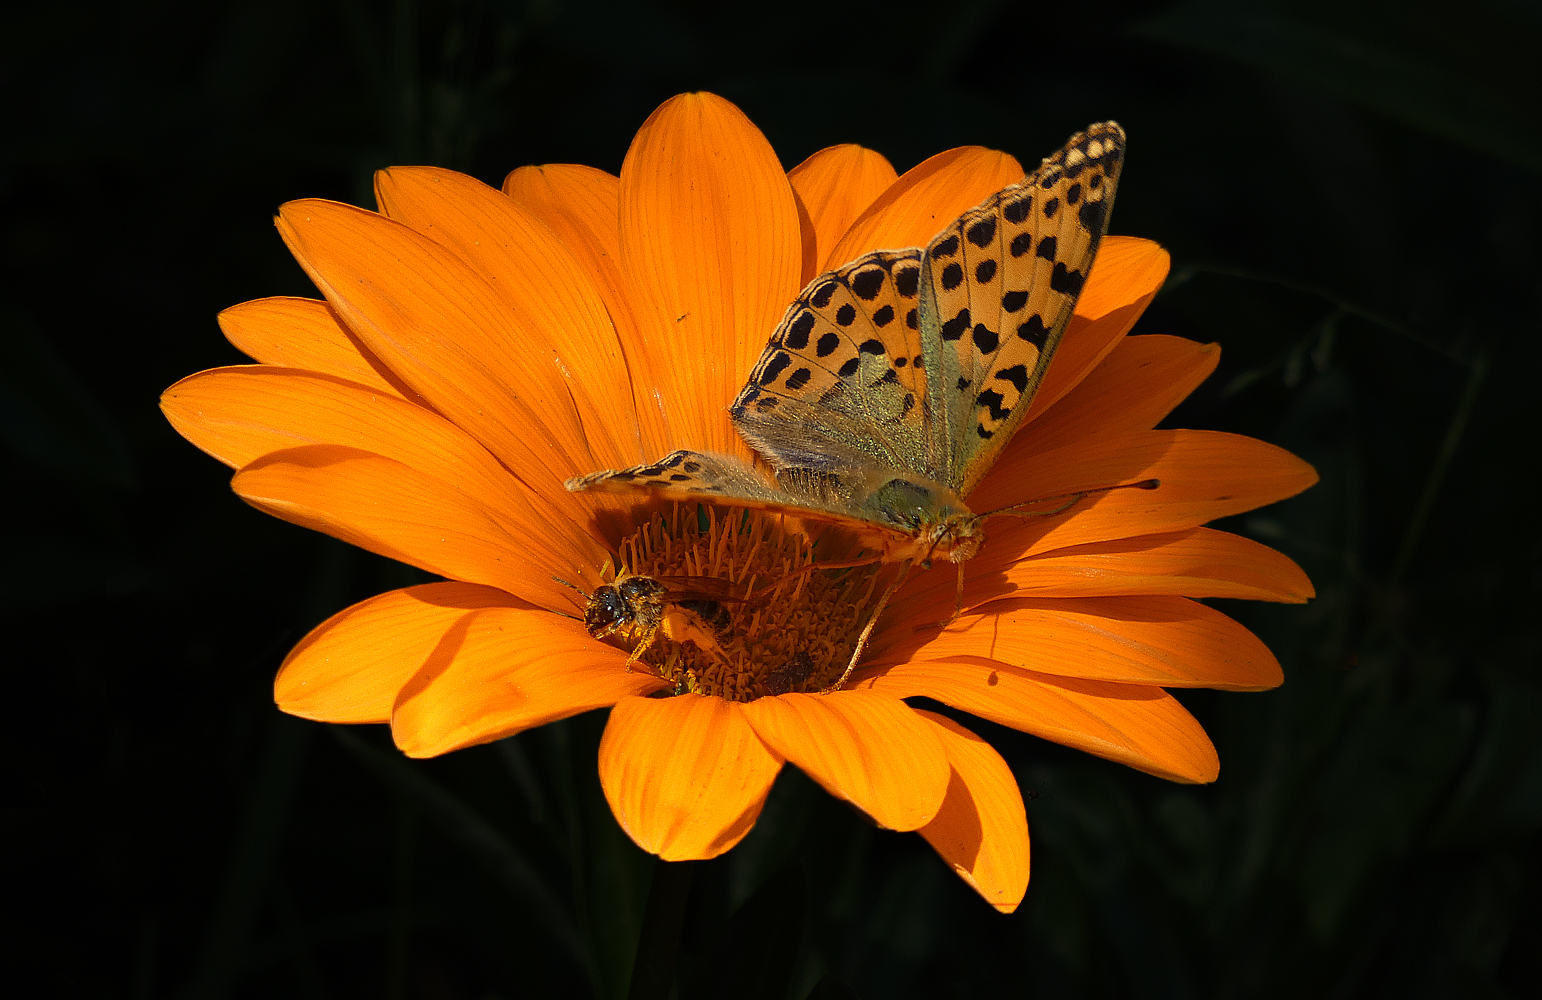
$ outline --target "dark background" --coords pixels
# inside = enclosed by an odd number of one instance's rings
[[[269,223],[281,201],[315,195],[370,205],[370,172],[391,163],[454,166],[493,184],[522,163],[582,162],[617,171],[633,131],[669,95],[707,88],[740,104],[790,167],[827,143],[862,142],[903,169],[953,144],[991,144],[1031,164],[1089,121],[1115,117],[1129,129],[1130,157],[1112,229],[1159,240],[1173,252],[1173,276],[1137,330],[1222,342],[1222,367],[1169,424],[1239,431],[1284,445],[1317,465],[1323,482],[1303,496],[1223,525],[1277,546],[1304,564],[1320,593],[1307,607],[1219,603],[1263,636],[1285,664],[1286,685],[1270,694],[1184,693],[1220,747],[1222,779],[1184,788],[985,724],[1026,790],[1035,866],[1025,905],[1010,918],[991,912],[916,836],[876,832],[789,769],[752,837],[700,871],[687,925],[683,996],[826,997],[1526,997],[1542,985],[1542,697],[1538,641],[1537,461],[1542,12],[1525,1],[1141,4],[716,2],[246,0],[83,3],[9,4],[0,19],[0,445],[4,459],[5,812],[8,978],[62,997],[622,997],[652,866],[609,819],[594,772],[601,713],[425,763],[402,759],[379,726],[344,730],[280,716],[271,704],[271,675],[291,644],[331,612],[419,575],[248,509],[227,490],[228,471],[176,436],[155,409],[158,392],[186,373],[243,360],[218,335],[215,312],[250,297],[313,293]]]

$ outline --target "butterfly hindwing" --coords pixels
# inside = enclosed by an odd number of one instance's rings
[[[789,308],[729,411],[737,429],[774,467],[837,471],[879,465],[930,476],[919,459],[926,454],[925,379],[918,316],[921,251],[915,250],[872,252],[811,282]]]
[[[965,214],[931,241],[922,260],[921,331],[930,380],[929,406],[943,438],[948,467],[934,477],[966,496],[991,466],[1022,420],[1070,318],[1106,227],[1124,152],[1124,133],[1118,125],[1108,121],[1077,135],[1021,182],[1008,187]]]

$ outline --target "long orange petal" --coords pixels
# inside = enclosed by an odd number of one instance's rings
[[[1030,873],[1030,848],[1025,809],[1020,790],[1008,765],[986,741],[945,716],[917,708],[916,713],[933,724],[953,772],[946,797],[935,819],[918,831],[958,875],[994,907],[1005,914],[1015,911],[1025,895]]]
[[[619,224],[619,178],[596,168],[571,163],[521,167],[508,175],[502,188],[505,194],[528,209],[560,237],[571,253],[588,269],[591,281],[604,303],[623,346],[634,383],[633,394],[645,453],[656,458],[672,448],[656,406],[645,402],[647,361],[635,314],[621,270]]]
[[[296,297],[271,297],[241,303],[223,310],[217,317],[222,331],[231,345],[262,364],[314,371],[334,375],[383,391],[420,401],[420,397],[397,378],[378,358],[342,325],[325,301]]]
[[[539,218],[501,192],[461,173],[434,167],[398,167],[376,172],[375,189],[382,213],[458,253],[499,293],[522,343],[549,346],[565,374],[593,458],[606,467],[634,465],[655,457],[643,454],[626,358],[604,303],[590,281],[589,271]]]
[[[1151,429],[1213,372],[1221,356],[1220,347],[1165,335],[1144,335],[1119,338],[1113,350],[1055,405],[1019,433],[1023,441],[1054,441],[1057,448],[1090,436],[1108,436]]]
[[[675,445],[748,457],[752,454],[727,419],[726,406],[739,389],[775,325],[800,288],[801,234],[793,192],[769,143],[737,107],[714,95],[699,93],[675,97],[656,110],[636,136],[621,168],[620,233],[623,268],[652,370],[644,372]]]
[[[384,723],[390,721],[392,706],[400,689],[412,678],[455,625],[481,608],[521,605],[519,600],[498,589],[454,582],[440,582],[384,593],[349,607],[317,626],[287,655],[274,683],[275,702],[282,711],[305,718],[332,723]]]
[[[1081,490],[1159,479],[1156,489],[1118,489],[1087,497],[1062,514],[1028,520],[1023,537],[1029,540],[1027,554],[1093,542],[1186,530],[1214,519],[1247,511],[1293,496],[1318,481],[1312,466],[1283,449],[1258,440],[1224,432],[1191,430],[1155,430],[1087,440],[1050,451],[1010,450],[970,500],[977,511],[992,511],[1035,500],[1071,495]]]
[[[310,199],[283,205],[276,223],[287,244],[350,330],[437,410],[478,439],[514,473],[558,507],[580,516],[584,508],[563,486],[564,478],[594,468],[566,378],[548,345],[528,341],[512,323],[502,298],[456,254],[401,224],[351,206]]]
[[[494,740],[660,688],[663,684],[655,677],[625,670],[626,653],[592,639],[577,621],[542,611],[493,607],[463,617],[449,629],[413,677],[403,685],[396,698],[391,719],[393,737],[399,749],[411,757],[429,757]]]
[[[871,661],[875,666],[912,660],[987,659],[1041,674],[1125,683],[1256,691],[1276,687],[1284,680],[1279,664],[1267,647],[1240,624],[1205,605],[1180,597],[1133,596],[1077,599],[1009,598],[984,604],[946,628],[892,629],[890,641],[874,651]]]
[[[851,225],[898,179],[894,168],[882,154],[855,144],[843,144],[822,149],[788,172],[789,181],[806,209],[813,228],[815,247],[815,271],[803,277],[805,285],[816,273],[836,268],[847,261],[830,259],[830,254]]]
[[[271,452],[308,444],[344,445],[386,457],[446,482],[482,505],[497,522],[519,536],[543,540],[570,565],[599,564],[605,558],[604,541],[587,536],[581,524],[563,519],[557,511],[510,474],[473,438],[439,415],[407,401],[328,376],[265,366],[243,366],[205,371],[182,380],[162,394],[162,408],[171,424],[194,444],[232,467],[242,467]]]
[[[1130,237],[1108,236],[1102,242],[1082,295],[1078,298],[1073,316],[1024,421],[1034,421],[1096,369],[1130,330],[1163,285],[1170,266],[1170,258],[1166,251],[1153,241]],[[1025,424],[1018,438],[1035,433]]]
[[[1022,179],[1025,173],[1019,162],[1007,153],[970,145],[940,152],[907,171],[869,206],[848,229],[827,256],[835,267],[873,250],[923,246],[955,218],[999,190]]]
[[[716,698],[689,694],[665,699],[624,698],[613,707],[599,750],[599,772],[604,793],[620,825],[639,846],[667,861],[704,860],[720,855],[738,843],[752,827],[784,761],[759,738],[744,717],[742,705]]]
[[[483,508],[449,483],[392,460],[356,449],[332,445],[310,445],[272,453],[241,469],[232,480],[232,489],[248,503],[276,516],[445,577],[499,588],[546,608],[572,608],[576,595],[552,579],[552,572],[573,573],[577,567],[555,563],[543,538],[516,538]]]
[[[1000,724],[1103,757],[1170,780],[1193,783],[1213,782],[1219,773],[1218,755],[1202,727],[1168,692],[1156,687],[1048,677],[990,661],[909,662],[858,674],[853,684],[900,697],[926,696]]]
[[[823,696],[792,694],[763,698],[742,705],[745,716],[763,741],[837,797],[852,803],[885,828],[905,831],[918,829],[932,820],[946,795],[950,772],[944,752],[933,732],[909,707],[896,699],[867,692],[843,691]]]
[[[1199,598],[1217,597],[1303,603],[1316,593],[1303,571],[1285,555],[1244,537],[1207,528],[1079,545],[1022,558],[1017,555],[1025,527],[1007,522],[999,534],[995,531],[979,557],[967,563],[963,607],[972,608],[996,598],[1012,596],[1059,597],[1097,597],[1127,595],[1166,595]],[[889,621],[939,621],[952,614],[956,600],[956,578],[951,571],[924,573],[912,581],[890,607]]]

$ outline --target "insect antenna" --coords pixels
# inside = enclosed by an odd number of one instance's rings
[[[979,515],[980,519],[1001,515],[1021,517],[1049,517],[1063,513],[1087,497],[1095,494],[1106,493],[1122,489],[1132,489],[1153,490],[1161,486],[1161,481],[1155,477],[1137,482],[1101,487],[1026,501]],[[1065,501],[1053,509],[1041,511],[1020,511],[1019,508],[1057,501]]]

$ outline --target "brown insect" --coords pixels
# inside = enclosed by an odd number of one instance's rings
[[[692,642],[705,652],[721,655],[722,645],[732,632],[733,615],[724,604],[742,602],[748,598],[736,591],[732,582],[714,577],[690,576],[649,576],[622,573],[613,584],[602,585],[589,594],[574,586],[587,600],[584,616],[585,629],[598,640],[620,632],[634,643],[627,664],[628,670],[655,641],[660,633],[674,642]]]

